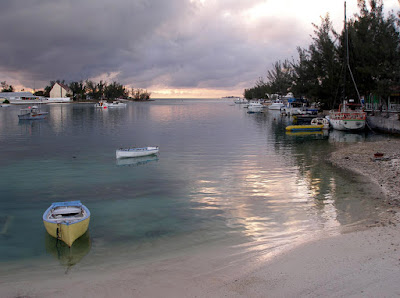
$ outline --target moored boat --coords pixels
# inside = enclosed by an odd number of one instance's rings
[[[343,86],[343,99],[337,111],[333,110],[329,112],[329,121],[333,129],[343,131],[360,131],[364,129],[366,124],[366,114],[361,104],[356,104],[353,99],[346,100],[345,84],[346,80],[346,71],[344,71]],[[348,35],[346,13],[346,1],[345,4],[345,17],[344,28],[346,39],[346,68],[348,68],[358,97],[359,102],[361,103],[361,98],[353,76],[351,70],[349,62],[349,56]]]
[[[116,150],[116,158],[125,158],[138,157],[156,154],[159,152],[159,148],[160,147],[156,146],[155,147],[151,147],[133,148],[121,148]]]
[[[249,102],[244,98],[236,98],[234,101],[235,104],[246,104]]]
[[[329,129],[330,127],[329,120],[325,118],[321,117],[316,117],[318,118],[313,118],[311,121],[311,125],[323,125],[323,129]]]
[[[344,131],[359,131],[365,129],[366,119],[366,114],[361,108],[361,104],[355,104],[351,102],[344,101],[339,107],[338,111],[329,111],[329,121],[333,128],[334,129]]]
[[[112,103],[108,103],[108,108],[119,108],[126,107],[127,104],[125,103],[123,103],[119,101],[113,101]]]
[[[261,113],[263,111],[264,107],[264,105],[263,105],[259,102],[250,102],[248,105],[248,113]]]
[[[44,212],[43,217],[44,226],[49,234],[53,237],[66,243],[70,247],[72,246],[73,242],[84,234],[88,229],[90,218],[90,210],[79,201],[68,201],[66,202],[55,202]]]
[[[101,100],[99,102],[95,104],[95,107],[98,108],[102,108],[107,109],[109,105],[109,103],[107,101]]]
[[[48,112],[41,112],[38,106],[33,106],[28,108],[22,109],[21,108],[20,113],[18,116],[20,121],[21,120],[38,120],[47,118]]]
[[[285,105],[282,100],[278,99],[274,101],[268,106],[269,111],[270,110],[279,110],[284,107],[285,107]]]

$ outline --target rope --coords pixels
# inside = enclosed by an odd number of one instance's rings
[[[367,121],[368,120],[365,121],[366,125],[372,133],[376,134],[373,130],[369,125]]]
[[[57,239],[56,244],[56,248],[58,245],[59,241],[61,238],[61,224],[57,224],[56,235],[57,236],[56,239]]]

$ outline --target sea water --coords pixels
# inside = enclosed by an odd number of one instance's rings
[[[287,134],[284,126],[292,124],[290,118],[282,117],[277,111],[249,114],[245,108],[229,99],[160,99],[149,102],[129,102],[126,108],[100,109],[89,103],[41,105],[42,110],[50,112],[47,120],[19,121],[17,116],[21,106],[0,109],[0,276],[51,268],[87,270],[93,266],[144,261],[205,246],[222,245],[243,245],[268,251],[319,233],[338,233],[345,227],[366,225],[379,215],[380,210],[370,184],[357,176],[334,168],[325,159],[336,146],[342,142],[367,141],[377,137],[366,134],[346,134],[335,131],[310,134]],[[81,200],[91,210],[91,220],[88,232],[74,243],[71,249],[59,243],[45,232],[41,216],[53,201]],[[133,146],[160,146],[160,153],[155,156],[119,160],[115,158],[115,149]]]

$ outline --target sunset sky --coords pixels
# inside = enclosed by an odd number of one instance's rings
[[[142,88],[151,92],[153,98],[177,97],[218,97],[230,95],[242,96],[244,88],[252,87],[259,77],[264,77],[275,61],[286,59],[297,58],[296,46],[306,47],[311,43],[312,23],[320,24],[320,17],[329,13],[335,27],[339,30],[343,27],[343,1],[339,0],[172,0],[69,0],[62,1],[46,0],[14,0],[2,3],[0,13],[1,38],[0,43],[0,81],[5,81],[18,89],[42,89],[52,80],[63,79],[67,82],[91,79],[97,82],[101,79],[108,82],[116,81],[129,87]],[[383,0],[385,11],[392,9],[397,12],[400,8],[398,0]],[[347,0],[347,13],[349,17],[358,12],[356,0]]]

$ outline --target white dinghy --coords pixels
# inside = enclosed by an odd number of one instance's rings
[[[158,146],[154,147],[150,147],[134,148],[121,148],[116,150],[116,157],[117,159],[121,158],[125,158],[138,157],[156,154],[160,151]]]

